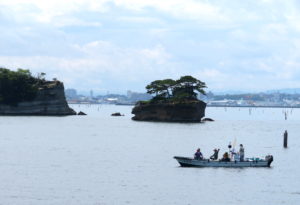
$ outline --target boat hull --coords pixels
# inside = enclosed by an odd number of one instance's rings
[[[175,156],[174,158],[175,158],[182,167],[227,167],[231,168],[238,167],[270,167],[271,164],[273,160],[273,156],[268,157],[266,160],[243,161],[242,162],[238,161],[233,161],[227,162],[221,161],[201,160],[196,160],[191,158]]]

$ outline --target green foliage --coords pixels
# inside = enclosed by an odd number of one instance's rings
[[[173,86],[177,83],[174,80],[170,79],[167,79],[163,80],[158,80],[151,82],[152,83],[146,86],[147,92],[147,93],[170,97],[170,92],[172,92],[172,90]]]
[[[152,82],[148,85],[146,86],[147,92],[147,93],[151,94],[155,94],[155,95],[151,101],[153,102],[164,101],[174,102],[188,100],[197,100],[197,93],[205,94],[204,88],[206,88],[206,87],[205,83],[191,76],[183,76],[178,80],[168,79],[160,80],[156,80]]]
[[[21,69],[16,70],[18,71],[12,71],[8,69],[4,68],[0,68],[0,104],[15,105],[16,105],[20,102],[25,101],[29,101],[33,100],[36,95],[38,89],[38,85],[40,84],[42,80],[34,77],[31,74],[29,70]]]
[[[203,82],[191,76],[184,76],[177,80],[177,86],[180,88],[186,88],[187,90],[187,92],[191,92],[198,91],[200,93],[205,95],[204,87],[205,88],[206,88],[206,84]]]

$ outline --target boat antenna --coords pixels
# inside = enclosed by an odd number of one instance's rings
[[[234,149],[236,145],[236,141],[237,141],[235,136],[232,146]]]

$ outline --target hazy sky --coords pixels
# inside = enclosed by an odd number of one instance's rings
[[[0,0],[0,66],[11,68],[28,68],[35,74],[39,72],[46,72],[49,79],[56,77],[64,82],[66,88],[75,88],[79,90],[88,90],[92,89],[96,92],[124,92],[128,90],[143,91],[146,84],[156,79],[171,78],[178,78],[183,75],[192,75],[207,83],[209,90],[216,91],[228,90],[259,91],[270,89],[300,87],[300,1],[294,0],[71,0]]]

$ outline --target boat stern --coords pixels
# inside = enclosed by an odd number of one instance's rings
[[[270,166],[273,161],[273,156],[271,155],[267,155],[265,158],[266,162],[267,160],[268,166],[269,168]]]

